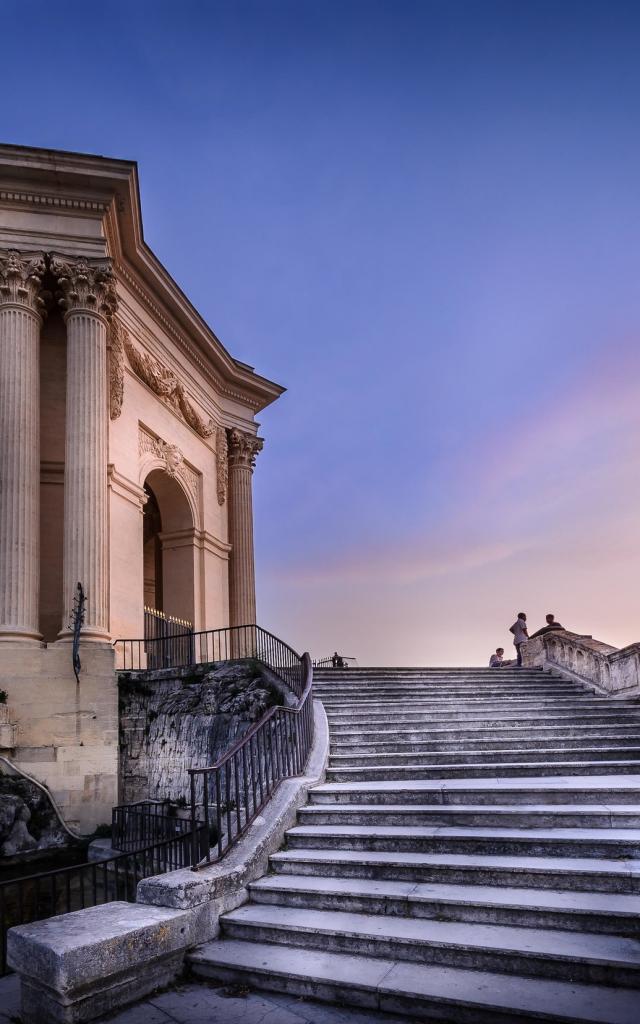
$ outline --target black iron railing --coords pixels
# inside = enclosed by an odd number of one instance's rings
[[[144,607],[144,640],[146,652],[147,668],[152,669],[170,668],[183,664],[188,664],[193,661],[192,648],[193,631],[191,622],[164,613],[152,608]]]
[[[344,668],[357,667],[357,659],[354,657],[337,654],[318,659],[313,659],[313,668]]]
[[[313,743],[314,731],[312,688],[312,669],[310,657],[306,654],[298,660],[304,684],[297,708],[274,707],[213,765],[189,770],[192,823],[202,818],[207,829],[214,828],[217,838],[214,850],[207,850],[206,863],[222,858],[244,833],[266,804],[282,780],[303,773]],[[192,868],[196,870],[203,857],[193,843]]]
[[[111,844],[113,849],[122,852],[134,852],[153,844],[170,840],[181,841],[190,852],[192,848],[191,832],[194,825],[190,818],[179,818],[176,813],[170,813],[171,808],[168,801],[161,803],[149,801],[141,801],[134,804],[117,806],[112,809],[112,835]],[[211,840],[216,838],[206,828],[203,822],[195,821],[195,838],[203,857],[209,847]],[[187,855],[181,851],[182,866],[189,862],[191,852]]]
[[[186,833],[99,861],[84,863],[0,882],[0,974],[6,973],[6,935],[9,928],[65,913],[119,900],[135,902],[137,884],[141,879],[187,866],[192,863],[194,846],[204,857],[210,846],[209,835],[202,822],[196,822],[196,831],[192,838],[190,822]]]
[[[299,698],[302,694],[305,686],[304,673],[300,656],[290,647],[272,634],[254,624],[172,636],[140,639],[121,639],[114,642],[118,668],[127,671],[142,671],[159,667],[179,668],[201,663],[211,663],[248,658],[259,660],[284,680]]]

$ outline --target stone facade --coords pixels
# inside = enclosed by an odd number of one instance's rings
[[[255,416],[283,390],[229,355],[143,241],[136,166],[131,162],[0,145],[0,674],[0,688],[7,690],[18,742],[11,752],[27,771],[48,784],[74,823],[89,826],[105,820],[116,796],[117,698],[112,640],[143,636],[145,593],[153,594],[154,606],[200,630],[255,621],[251,479],[255,456],[261,447]],[[71,671],[70,623],[77,582],[87,592],[79,685]]]

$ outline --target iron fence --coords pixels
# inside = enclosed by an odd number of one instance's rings
[[[172,668],[182,664],[189,664],[192,660],[192,623],[166,614],[153,608],[144,607],[144,638],[147,666],[150,669]]]
[[[208,850],[204,859],[208,862],[221,859],[243,834],[264,807],[282,780],[303,773],[313,743],[314,731],[312,688],[312,668],[309,656],[305,654],[299,662],[306,683],[297,708],[274,707],[212,766],[189,769],[192,823],[201,817],[207,829],[215,831],[217,838],[213,852]],[[203,858],[193,843],[192,866],[196,871]]]
[[[112,849],[122,852],[134,852],[153,844],[170,840],[182,841],[191,851],[191,832],[193,824],[190,818],[180,818],[168,802],[141,801],[135,804],[117,806],[112,809]],[[202,822],[196,822],[196,842],[205,853],[209,845],[203,840],[211,838]],[[182,854],[183,866],[189,861],[189,855],[185,856],[183,850]]]
[[[302,694],[305,686],[304,673],[300,656],[290,647],[272,634],[257,625],[253,624],[165,637],[151,637],[140,639],[118,639],[114,644],[119,669],[127,671],[143,671],[157,667],[169,667],[178,668],[203,663],[213,663],[234,660],[255,659],[261,662],[283,679],[299,698]]]
[[[188,866],[192,861],[194,848],[204,857],[210,846],[209,832],[202,822],[196,821],[193,837],[191,833],[192,823],[188,822],[188,832],[103,860],[82,863],[0,882],[0,974],[6,974],[6,936],[9,928],[65,913],[119,900],[135,902],[137,884],[141,879]]]

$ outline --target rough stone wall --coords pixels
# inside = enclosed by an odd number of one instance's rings
[[[636,696],[640,693],[640,644],[636,643],[622,649],[615,648],[593,638],[560,629],[531,640],[524,647],[524,664],[531,666],[539,666],[552,669],[556,668],[588,684],[593,684],[601,692],[613,695]]]
[[[170,800],[181,805],[189,802],[189,768],[211,765],[273,705],[292,702],[292,698],[279,681],[257,662],[243,661],[175,670],[165,670],[133,674],[124,672],[119,673],[120,736],[120,802],[127,803],[149,799]]]

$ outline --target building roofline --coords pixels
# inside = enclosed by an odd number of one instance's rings
[[[145,241],[143,230],[137,162],[99,155],[0,143],[0,189],[6,182],[23,189],[30,183],[52,196],[68,194],[80,188],[108,208],[105,228],[117,269],[128,270],[161,302],[178,331],[185,333],[217,375],[236,392],[242,392],[256,412],[274,402],[286,389],[255,372],[247,363],[234,359]]]

